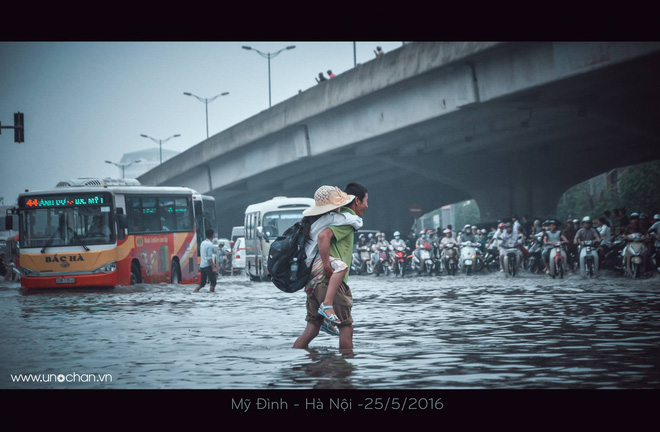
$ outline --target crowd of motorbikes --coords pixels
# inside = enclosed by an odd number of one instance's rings
[[[524,239],[516,244],[503,244],[504,252],[500,262],[500,245],[490,241],[495,232],[491,232],[471,226],[469,231],[476,233],[474,241],[461,241],[465,230],[448,240],[433,236],[433,230],[423,230],[416,245],[399,241],[400,233],[395,231],[392,243],[385,241],[385,233],[362,238],[356,245],[351,266],[351,274],[384,275],[392,274],[402,277],[408,274],[446,276],[502,271],[506,277],[515,277],[522,271],[535,274],[547,273],[553,278],[562,278],[568,274],[575,274],[586,278],[597,277],[600,270],[609,270],[633,278],[639,278],[651,272],[660,274],[660,240],[657,235],[632,234],[627,236],[619,235],[612,239],[611,243],[602,245],[594,241],[586,240],[570,248],[570,242],[558,241],[543,245],[545,229]],[[541,253],[546,246],[548,250],[547,269]]]
[[[426,235],[419,248],[412,248],[408,245],[393,241],[383,245],[385,233],[380,234],[356,245],[351,266],[351,273],[356,274],[393,275],[403,277],[408,274],[429,275],[456,275],[462,272],[468,275],[484,270],[487,266],[488,253],[484,253],[484,242],[476,241],[472,242],[468,241],[463,242],[455,241],[443,244]],[[400,239],[400,233],[395,231],[394,236],[396,240]]]

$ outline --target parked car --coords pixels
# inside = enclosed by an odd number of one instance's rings
[[[232,260],[233,274],[236,275],[241,273],[245,268],[246,263],[245,256],[246,252],[245,245],[245,237],[238,237],[235,242],[232,253]]]

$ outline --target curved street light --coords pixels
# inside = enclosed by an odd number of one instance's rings
[[[295,45],[288,46],[277,51],[273,53],[265,53],[249,46],[242,46],[243,49],[248,50],[252,50],[256,52],[263,57],[268,59],[268,72],[269,94],[269,107],[273,106],[272,105],[271,100],[271,73],[270,60],[285,50],[290,50],[296,48]]]
[[[105,163],[112,164],[122,169],[122,178],[125,178],[125,168],[134,164],[145,162],[145,160],[141,158],[135,161],[130,162],[126,163],[119,163],[106,160]]]
[[[229,92],[224,92],[215,96],[211,98],[203,98],[189,92],[184,92],[183,94],[187,96],[192,96],[196,98],[201,102],[205,103],[206,107],[206,125],[207,139],[209,138],[208,123],[208,104],[213,101],[217,98],[221,96],[224,96],[229,94]]]
[[[169,137],[165,139],[157,139],[150,136],[144,134],[140,134],[141,138],[142,137],[148,138],[159,144],[160,148],[160,164],[162,164],[162,144],[166,142],[172,138],[179,137],[180,137],[180,134],[176,134]]]

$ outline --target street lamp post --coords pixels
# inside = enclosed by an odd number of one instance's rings
[[[138,159],[138,160],[126,163],[118,163],[107,160],[105,162],[109,164],[113,164],[118,167],[122,168],[122,178],[125,178],[125,168],[135,163],[135,164],[139,163],[144,162],[144,159]]]
[[[229,94],[229,92],[224,92],[215,96],[211,98],[202,98],[196,95],[189,92],[185,92],[182,94],[189,96],[193,96],[206,105],[206,125],[207,139],[209,138],[208,123],[208,104],[213,101],[220,96],[224,96]]]
[[[242,46],[243,49],[256,51],[261,56],[268,59],[268,72],[269,94],[269,107],[273,106],[272,105],[271,100],[271,73],[270,60],[285,50],[290,50],[295,48],[295,44],[281,49],[274,53],[265,53],[253,48],[249,46]]]
[[[162,144],[166,142],[172,138],[179,137],[180,137],[180,134],[176,134],[169,137],[165,139],[156,139],[150,136],[143,134],[139,135],[142,137],[148,138],[155,142],[159,144],[160,148],[160,164],[162,164]]]

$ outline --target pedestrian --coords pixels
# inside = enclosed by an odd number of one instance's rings
[[[307,348],[309,344],[318,334],[324,321],[324,317],[319,313],[319,309],[329,312],[330,308],[324,309],[329,282],[335,271],[330,257],[336,258],[346,265],[351,262],[353,249],[354,227],[350,225],[329,226],[320,232],[317,237],[317,245],[322,265],[321,269],[313,267],[311,281],[314,285],[312,291],[306,290],[307,298],[306,305],[307,313],[306,318],[307,324],[304,330],[294,343],[293,348]],[[362,217],[368,206],[368,193],[365,187],[356,183],[349,183],[341,195],[335,191],[328,194],[327,198],[319,195],[320,200],[308,213],[316,213],[320,207],[330,204],[327,208],[339,205],[338,211],[349,217],[354,216]],[[352,294],[347,282],[349,275],[349,271],[343,271],[344,275],[339,285],[332,304],[333,312],[341,323],[337,325],[339,332],[339,350],[351,350],[353,346],[353,319],[351,313],[353,302]],[[324,275],[321,280],[314,280],[318,274]],[[345,195],[354,197],[348,203]]]
[[[327,80],[323,74],[323,72],[319,72],[318,77],[314,79],[316,79],[317,83],[320,83]]]
[[[210,228],[205,231],[206,239],[200,244],[200,274],[201,272],[200,284],[195,288],[193,292],[197,292],[206,285],[207,279],[210,281],[210,292],[214,292],[217,280],[216,276],[217,270],[216,266],[213,260],[214,249],[215,249],[212,241],[214,234],[214,230]]]
[[[380,57],[383,53],[381,46],[377,46],[376,50],[374,50],[374,51],[376,58]]]
[[[335,76],[334,72],[333,74],[331,70],[328,70],[327,73],[330,79],[334,78]]]

